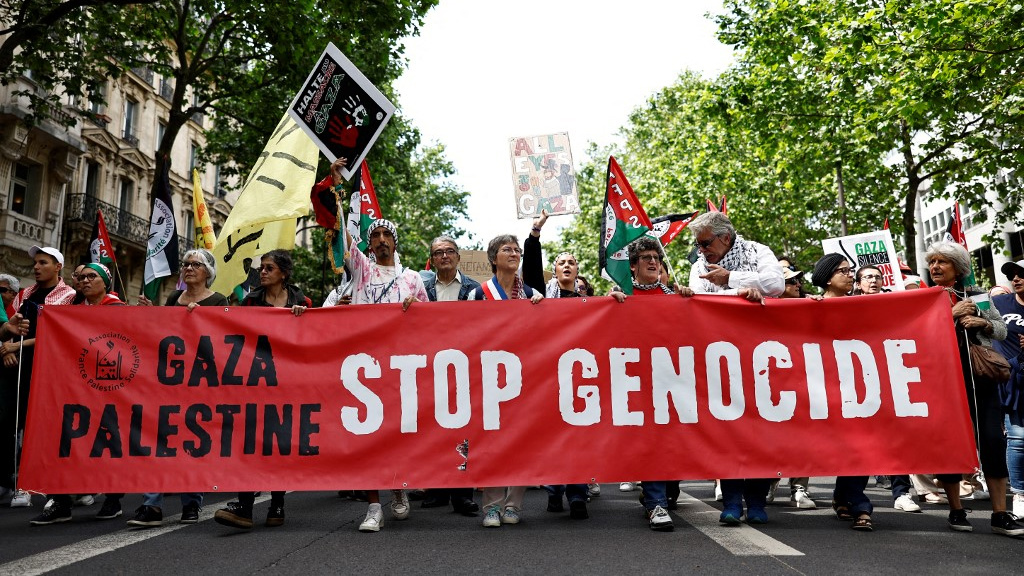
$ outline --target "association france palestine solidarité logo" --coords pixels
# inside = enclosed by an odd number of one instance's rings
[[[154,204],[154,211],[157,212],[157,217],[151,221],[148,240],[147,259],[160,252],[171,242],[175,235],[174,217],[173,213],[168,205],[159,199],[155,199]]]
[[[77,361],[77,366],[80,378],[92,388],[102,392],[116,391],[124,388],[137,376],[140,365],[140,355],[138,346],[128,337],[116,332],[108,332],[88,339],[87,346],[83,347]]]

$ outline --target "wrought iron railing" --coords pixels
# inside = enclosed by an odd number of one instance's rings
[[[101,210],[109,233],[117,238],[135,243],[137,247],[144,250],[147,244],[150,225],[149,221],[89,195],[80,193],[69,194],[65,214],[69,222],[79,221],[92,226],[94,222],[97,209]],[[183,236],[179,234],[178,238],[179,254],[184,254],[185,251],[194,247],[194,240],[189,235]]]

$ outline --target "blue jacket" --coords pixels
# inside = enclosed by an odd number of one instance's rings
[[[467,276],[466,274],[460,272],[461,276],[461,286],[459,291],[458,300],[466,300],[471,292],[475,289],[480,286],[480,283]],[[437,301],[436,288],[436,274],[424,279],[424,285],[430,301]]]

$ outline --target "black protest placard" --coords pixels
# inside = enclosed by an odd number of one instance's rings
[[[339,158],[345,158],[349,161],[343,171],[343,177],[350,179],[394,113],[395,106],[331,43],[327,47],[290,106],[288,113],[316,144],[326,157],[332,162]]]

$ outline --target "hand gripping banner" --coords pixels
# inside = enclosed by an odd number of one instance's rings
[[[398,304],[311,309],[298,318],[285,309],[228,307],[195,309],[130,307],[102,311],[89,307],[51,307],[41,315],[20,483],[27,489],[51,493],[370,489],[612,482],[623,479],[785,477],[971,471],[978,464],[947,296],[937,289],[829,300],[770,300],[765,306],[723,296],[628,298],[623,304],[606,297],[541,301],[417,302],[405,313]]]

